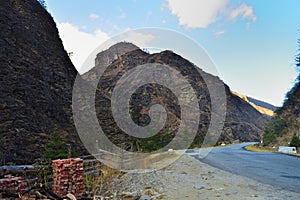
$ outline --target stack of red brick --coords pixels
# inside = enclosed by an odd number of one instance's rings
[[[0,190],[6,191],[17,194],[17,193],[21,193],[25,192],[28,185],[24,178],[20,177],[14,177],[12,176],[7,178],[1,179],[0,180]]]
[[[52,187],[53,192],[60,196],[64,196],[70,193],[78,197],[82,195],[84,188],[84,179],[83,160],[79,158],[71,158],[69,159],[57,160],[53,160],[52,163],[53,173],[54,183]]]

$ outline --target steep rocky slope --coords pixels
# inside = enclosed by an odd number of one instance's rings
[[[46,10],[35,0],[2,0],[0,8],[0,61],[1,65],[0,78],[0,164],[4,164],[4,162],[23,163],[30,163],[36,158],[40,156],[50,135],[55,131],[60,132],[65,141],[77,148],[79,152],[83,150],[73,124],[71,109],[72,91],[73,83],[77,73],[66,53],[60,40],[56,26],[52,18]]]
[[[137,139],[129,136],[120,129],[114,120],[112,112],[111,101],[113,90],[119,80],[123,76],[130,70],[147,63],[158,63],[167,65],[180,72],[190,83],[196,92],[201,113],[200,120],[196,137],[192,146],[199,146],[206,135],[211,117],[211,101],[208,89],[205,81],[198,72],[208,80],[214,84],[225,84],[219,78],[206,73],[182,57],[170,51],[164,51],[160,53],[152,54],[148,54],[132,44],[123,42],[117,44],[105,51],[98,54],[95,62],[98,68],[105,67],[106,69],[98,84],[96,95],[96,108],[97,114],[101,127],[106,134],[116,145],[129,150],[155,150],[169,143],[172,139],[181,121],[180,114],[180,105],[178,105],[178,100],[171,91],[159,84],[148,84],[141,87],[133,94],[130,102],[131,116],[134,122],[141,126],[145,126],[150,122],[149,113],[149,106],[156,104],[162,105],[167,112],[168,116],[165,125],[157,136],[146,139]],[[226,120],[220,137],[218,141],[225,141],[228,143],[235,141],[260,141],[262,134],[262,128],[267,118],[242,99],[231,93],[229,87],[225,85],[225,89],[227,104]],[[100,70],[94,68],[82,76],[88,81],[94,81]],[[139,80],[139,75],[137,74],[134,80]],[[170,77],[175,80],[177,77]],[[127,52],[125,54],[119,52]],[[129,52],[125,51],[131,49]]]

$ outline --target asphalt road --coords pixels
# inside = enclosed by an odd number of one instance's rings
[[[239,175],[248,177],[262,183],[280,187],[286,190],[289,190],[295,192],[300,193],[300,157],[298,157],[277,153],[269,153],[251,152],[242,148],[252,143],[243,143],[245,144],[240,144],[218,148],[213,148],[209,154],[206,157],[202,158],[197,154],[201,153],[201,150],[189,150],[185,153],[189,154],[202,162],[206,163],[214,167]]]

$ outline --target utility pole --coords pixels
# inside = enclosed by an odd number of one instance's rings
[[[68,154],[68,158],[71,158],[72,157],[72,153],[71,148],[72,150],[72,146],[69,142],[67,145]]]

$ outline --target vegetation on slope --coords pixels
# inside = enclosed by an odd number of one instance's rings
[[[292,144],[291,141],[297,137],[299,138],[300,132],[299,134],[300,126],[300,85],[299,87],[300,74],[299,74],[292,89],[286,94],[286,98],[284,103],[282,107],[276,110],[276,116],[265,126],[264,133],[264,146],[275,145],[285,145]],[[296,58],[296,66],[299,72],[300,66],[300,52],[298,51]],[[300,39],[298,42],[300,46]]]

